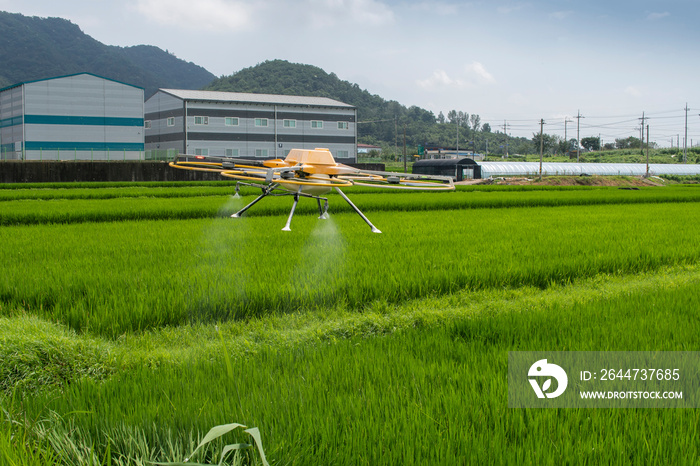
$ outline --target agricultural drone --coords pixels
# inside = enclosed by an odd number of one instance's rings
[[[290,224],[300,197],[316,198],[320,214],[319,219],[328,219],[328,199],[320,196],[335,189],[341,196],[370,227],[374,233],[381,233],[348,197],[339,188],[356,185],[395,189],[418,190],[454,190],[454,184],[451,177],[436,176],[364,170],[337,163],[328,149],[318,148],[313,150],[299,149],[292,149],[285,159],[259,160],[244,160],[235,158],[194,155],[179,155],[176,161],[169,163],[172,167],[199,171],[218,172],[223,176],[237,180],[236,187],[237,196],[241,185],[259,188],[263,191],[257,198],[230,217],[237,218],[266,196],[294,196],[294,203],[283,231],[291,231]]]

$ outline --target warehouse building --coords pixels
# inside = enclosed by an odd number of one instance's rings
[[[138,160],[144,157],[144,92],[142,88],[86,73],[20,83],[0,90],[0,160]]]
[[[148,158],[169,159],[180,153],[195,155],[222,156],[249,159],[284,158],[291,149],[312,149],[318,147],[328,148],[339,163],[356,163],[357,146],[356,107],[329,98],[206,91],[161,89],[145,103],[146,147]]]

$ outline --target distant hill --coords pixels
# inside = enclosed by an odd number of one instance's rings
[[[65,19],[32,17],[0,11],[0,88],[21,82],[86,72],[123,82],[143,87],[146,99],[156,92],[158,88],[195,89],[327,97],[353,105],[358,108],[358,140],[363,143],[382,145],[386,150],[402,152],[404,128],[409,153],[415,153],[419,145],[437,145],[448,147],[455,145],[455,125],[448,119],[416,106],[406,107],[395,101],[388,101],[315,66],[291,63],[283,60],[266,61],[226,77],[218,78],[200,66],[182,60],[156,46],[142,45],[130,47],[107,46],[87,35],[75,24]],[[461,119],[460,146],[464,148],[469,141],[476,151],[487,145],[497,151],[502,138],[488,128],[472,127]],[[525,138],[510,138],[509,143],[512,152],[528,153],[528,148],[516,148],[516,143],[532,145]]]
[[[198,65],[182,60],[154,46],[141,45],[132,47],[121,47],[105,45],[82,32],[78,26],[67,20],[59,18],[29,17],[0,11],[0,86],[4,87],[15,83],[84,72],[89,72],[100,76],[143,87],[147,98],[159,88],[201,89],[217,77]]]
[[[394,142],[396,134],[395,117],[402,125],[405,120],[410,120],[413,131],[424,125],[433,126],[437,118],[432,112],[418,107],[407,108],[395,101],[388,101],[361,88],[356,84],[341,80],[333,73],[329,73],[316,66],[292,63],[282,60],[270,60],[242,70],[230,76],[218,78],[208,85],[206,89],[220,91],[316,96],[331,98],[358,107],[358,122],[375,122],[359,124],[358,135],[362,142],[373,143]],[[412,130],[410,144],[423,142]]]
[[[221,91],[316,96],[332,98],[355,106],[358,110],[358,140],[362,143],[381,145],[392,151],[397,145],[399,155],[403,151],[404,127],[409,154],[415,153],[419,145],[438,145],[444,147],[452,147],[456,145],[455,125],[435,116],[432,112],[416,106],[406,107],[395,101],[388,101],[361,88],[355,84],[340,79],[333,73],[329,73],[316,66],[292,63],[282,60],[270,60],[242,70],[232,75],[216,79],[205,89]],[[487,144],[493,150],[498,150],[503,138],[496,133],[491,133],[490,127],[470,127],[467,121],[463,121],[460,128],[461,147],[483,151]],[[531,149],[518,146],[530,144],[525,138],[511,138],[509,142],[512,151],[525,152]]]

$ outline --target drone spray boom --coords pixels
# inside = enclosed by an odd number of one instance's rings
[[[376,171],[367,171],[337,163],[328,149],[318,148],[313,150],[292,149],[284,160],[278,159],[261,161],[216,157],[181,155],[170,166],[177,168],[201,171],[217,172],[224,176],[237,180],[236,194],[240,185],[260,188],[262,192],[256,199],[230,217],[237,218],[266,196],[279,196],[290,195],[294,197],[294,203],[283,231],[290,231],[291,222],[300,197],[307,197],[317,200],[320,214],[319,219],[327,219],[328,199],[320,196],[335,190],[371,228],[373,233],[381,233],[349,198],[339,188],[356,185],[395,189],[420,190],[454,190],[453,180],[449,177],[418,175]]]

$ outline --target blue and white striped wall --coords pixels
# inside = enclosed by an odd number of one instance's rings
[[[86,73],[18,84],[0,91],[0,160],[138,160],[144,158],[144,92],[141,88]]]

